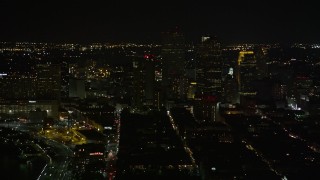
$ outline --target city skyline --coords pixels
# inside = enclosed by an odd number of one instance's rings
[[[320,41],[315,28],[314,24],[320,15],[317,14],[314,3],[296,0],[288,2],[279,2],[275,1],[261,2],[257,2],[250,0],[238,2],[237,1],[217,2],[213,4],[199,3],[152,3],[148,4],[140,2],[129,3],[117,2],[103,3],[103,1],[77,2],[70,1],[68,2],[57,1],[45,2],[36,2],[10,1],[6,0],[1,2],[0,13],[2,20],[2,27],[0,31],[0,41],[66,42],[95,42],[118,41],[155,42],[160,42],[160,33],[178,28],[178,30],[184,33],[189,40],[193,41],[201,35],[208,34],[217,36],[223,42],[229,43],[250,42],[254,43],[267,42],[307,42],[314,43]]]
[[[182,179],[186,180],[215,179],[320,179],[319,166],[320,138],[320,44],[295,43],[288,46],[280,43],[265,43],[224,45],[215,37],[203,36],[200,43],[189,44],[184,41],[185,37],[179,33],[163,33],[163,42],[158,44],[118,43],[45,43],[23,42],[0,42],[0,142],[3,146],[0,158],[1,173],[6,177],[17,179],[55,179],[59,180],[82,179],[111,179],[116,180],[139,179]]]

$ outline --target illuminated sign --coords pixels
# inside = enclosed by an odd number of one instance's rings
[[[7,74],[5,73],[0,73],[0,78],[4,77],[2,76],[7,76]]]
[[[88,154],[91,156],[102,155],[104,154],[101,152],[95,152],[93,153]]]
[[[210,37],[204,36],[202,37],[201,38],[201,42],[204,42],[210,39]]]
[[[213,103],[217,102],[218,99],[216,95],[201,95],[199,96],[198,96],[194,99],[197,100],[202,100],[204,102],[209,103]]]
[[[229,70],[228,74],[232,76],[233,76],[233,68],[229,68]]]
[[[254,52],[252,51],[240,51],[239,54],[238,61],[238,65],[240,65],[243,60],[245,56],[246,55],[250,54],[254,54]]]

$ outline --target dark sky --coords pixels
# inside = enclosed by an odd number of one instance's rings
[[[29,0],[20,1],[12,0],[0,0],[0,41],[34,41],[57,42],[107,42],[112,40],[121,41],[133,41],[137,40],[146,41],[156,40],[160,32],[167,31],[177,26],[183,32],[189,37],[195,37],[202,34],[211,34],[226,42],[320,42],[320,31],[317,27],[320,20],[320,15],[318,11],[316,1],[298,0],[244,0],[233,1],[229,0],[217,1],[216,0],[203,3],[194,0],[189,2],[161,1],[157,0],[142,2],[135,1],[123,2],[116,0],[112,1],[108,0],[101,1],[93,0],[69,0],[59,1],[45,0],[41,1]]]

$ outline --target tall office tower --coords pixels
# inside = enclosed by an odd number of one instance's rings
[[[198,93],[216,95],[220,96],[222,91],[222,59],[220,45],[216,38],[210,37],[202,37],[201,39],[201,43],[198,47],[197,54],[197,58],[198,62],[196,66],[196,79],[198,87],[197,88]]]
[[[192,44],[191,44],[186,47],[186,64],[185,66],[186,76],[189,80],[191,82],[195,82],[196,78],[196,67],[197,63],[196,58],[196,46],[195,46]]]
[[[240,51],[239,53],[237,69],[237,76],[238,89],[240,97],[240,103],[244,105],[247,104],[246,100],[250,100],[251,101],[256,95],[253,84],[252,85],[253,81],[257,79],[257,71],[256,60],[255,55],[253,51]]]
[[[75,97],[82,98],[80,99],[86,98],[85,81],[86,80],[82,79],[70,78],[69,80],[68,93],[69,91],[68,97]]]
[[[146,104],[149,105],[154,105],[155,93],[155,66],[154,57],[151,55],[147,55],[144,57],[145,61],[145,96]]]
[[[238,102],[237,97],[238,92],[237,89],[237,83],[235,77],[234,78],[233,74],[229,73],[224,77],[223,90],[224,90],[223,95],[223,101],[228,103],[232,103],[233,104]]]
[[[187,46],[186,53],[186,67],[185,65],[186,71],[186,77],[188,82],[188,86],[187,99],[190,100],[195,98],[196,88],[197,88],[196,77],[196,67],[197,63],[196,58],[196,45],[195,47],[192,43],[191,45]]]
[[[163,74],[163,61],[161,58],[161,56],[157,56],[154,61],[155,73],[154,91],[154,106],[159,109],[160,107],[164,106],[165,99],[164,98],[163,90],[162,86]]]
[[[267,50],[263,47],[262,47],[259,46],[254,49],[254,53],[256,58],[257,68],[257,76],[260,80],[261,79],[267,76]]]
[[[61,97],[64,98],[68,98],[69,94],[69,63],[66,61],[62,61],[61,64]]]
[[[55,100],[60,100],[61,96],[61,66],[57,64],[53,64],[47,63],[49,64],[37,64],[35,68],[36,76],[36,95],[38,99]]]
[[[201,123],[213,123],[216,119],[215,115],[216,109],[216,104],[221,95],[222,91],[222,64],[220,44],[215,37],[201,37],[201,42],[198,47],[196,56],[197,60],[196,69],[196,92],[194,102],[194,114],[196,119]]]
[[[133,64],[133,89],[134,93],[133,98],[133,102],[134,106],[138,108],[142,108],[143,105],[156,107],[159,108],[160,104],[160,90],[158,87],[160,84],[160,80],[159,71],[157,71],[159,61],[157,61],[154,55],[144,55],[144,57],[142,58],[138,58],[134,59]]]
[[[165,100],[169,101],[174,100],[185,100],[187,93],[187,80],[185,77],[185,46],[184,37],[181,33],[175,32],[168,32],[163,34],[163,45],[161,55],[163,59],[163,75],[162,84],[164,91],[164,96]]]
[[[145,77],[144,66],[144,62],[142,58],[137,58],[133,60],[133,99],[132,105],[136,108],[141,109],[143,105],[145,94]]]
[[[249,93],[253,92],[252,83],[252,81],[256,79],[257,71],[256,60],[255,55],[253,51],[243,51],[239,52],[237,71],[237,78],[240,95],[242,93]]]

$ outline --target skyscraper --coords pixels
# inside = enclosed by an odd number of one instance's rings
[[[37,64],[35,68],[36,76],[36,89],[37,95],[36,95],[38,99],[43,99],[60,100],[61,96],[61,69],[60,65],[56,64],[52,64],[48,63],[49,64]]]
[[[259,46],[257,46],[254,50],[255,55],[256,59],[257,69],[257,76],[259,79],[263,78],[267,76],[267,58],[266,53],[267,55],[267,50],[264,49],[266,48]]]
[[[201,39],[201,42],[198,47],[197,58],[198,62],[196,66],[196,80],[198,85],[198,89],[197,89],[199,93],[209,94],[213,95],[214,94],[220,96],[220,95],[222,91],[222,84],[221,86],[222,78],[222,64],[220,44],[217,40],[216,38],[203,36]]]
[[[185,77],[185,46],[184,37],[180,32],[174,31],[176,32],[171,32],[163,33],[163,45],[161,55],[163,58],[163,80],[162,82],[164,97],[167,101],[174,100],[185,100],[187,93],[187,81]]]
[[[257,71],[256,60],[255,55],[253,51],[240,51],[239,53],[237,69],[237,73],[236,78],[237,78],[238,88],[240,99],[240,103],[243,105],[247,104],[247,100],[255,98],[256,94],[255,89],[254,91],[253,81],[257,79]]]
[[[256,63],[256,59],[253,51],[243,51],[239,52],[237,71],[237,78],[239,90],[240,93],[249,93],[253,91],[252,88],[251,84],[254,79],[256,79],[257,72]]]
[[[222,92],[222,64],[220,44],[216,38],[205,36],[201,37],[201,42],[198,46],[196,58],[197,58],[196,71],[196,93],[194,101],[194,114],[197,120],[201,123],[212,123],[215,119],[216,104],[220,97]]]
[[[133,61],[133,96],[132,103],[135,108],[141,109],[143,105],[143,103],[145,99],[145,85],[144,87],[145,82],[144,73],[145,75],[144,67],[144,63],[143,58],[135,58]]]
[[[151,55],[147,55],[143,58],[145,58],[145,100],[147,105],[154,105],[155,93],[155,66],[154,57]]]
[[[156,65],[160,62],[158,61],[157,61],[155,56],[151,54],[147,54],[142,58],[138,57],[133,60],[133,88],[134,94],[133,99],[133,103],[136,108],[143,108],[141,107],[145,105],[147,106],[151,106],[159,108],[159,102],[160,94],[158,86],[160,80],[156,78],[156,73],[160,73],[156,70]]]
[[[83,79],[70,78],[69,81],[68,96],[71,97],[75,97],[82,98],[82,99],[86,97],[85,82],[85,80]]]
[[[67,98],[69,95],[69,64],[66,60],[61,62],[61,98]]]

